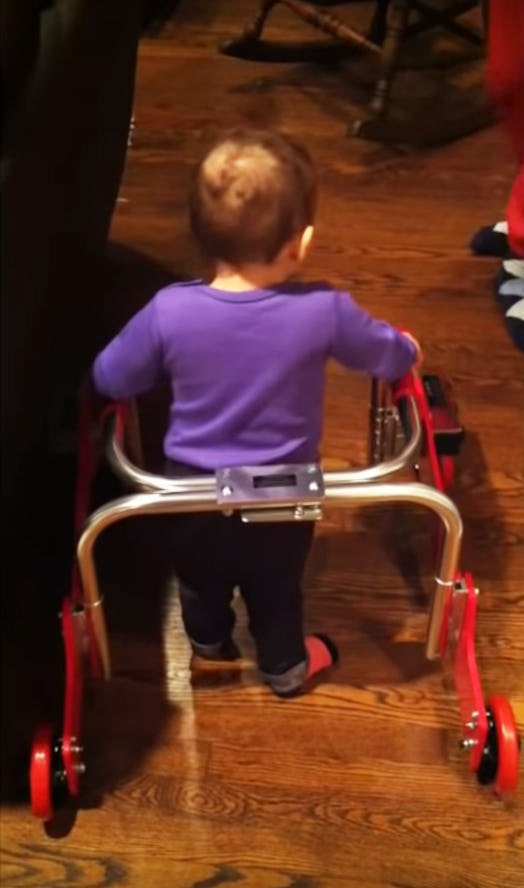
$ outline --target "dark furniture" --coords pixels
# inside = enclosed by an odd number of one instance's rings
[[[245,59],[270,62],[327,61],[350,57],[360,50],[378,57],[379,69],[368,114],[353,127],[355,134],[378,139],[385,132],[384,124],[390,104],[392,86],[398,67],[403,43],[435,27],[443,28],[475,46],[483,46],[483,32],[456,20],[462,15],[479,6],[478,0],[455,0],[451,2],[430,3],[419,0],[377,0],[373,4],[371,19],[366,32],[362,34],[330,11],[329,7],[341,4],[333,0],[262,0],[255,17],[239,38],[226,41],[220,47],[224,54]],[[262,36],[268,15],[280,4],[292,10],[300,19],[328,36],[329,40],[298,42],[265,41]],[[486,4],[480,3],[484,13]],[[349,0],[348,7],[356,1]]]

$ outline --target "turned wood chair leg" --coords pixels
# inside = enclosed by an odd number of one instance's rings
[[[410,0],[391,0],[389,6],[386,33],[383,46],[379,77],[376,84],[371,105],[371,110],[374,116],[384,116],[387,112],[391,90],[392,81],[394,76],[403,37],[407,24],[411,5]]]
[[[252,23],[245,29],[240,39],[247,40],[260,40],[264,26],[269,15],[274,6],[280,1],[278,0],[263,0],[260,6],[260,9]]]
[[[369,39],[382,47],[387,31],[387,23],[390,0],[376,0],[374,14],[369,29]]]

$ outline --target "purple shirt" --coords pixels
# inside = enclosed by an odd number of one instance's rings
[[[139,311],[97,357],[93,369],[94,384],[99,393],[114,400],[131,398],[153,388],[167,376],[171,383],[172,399],[163,452],[170,459],[209,470],[230,466],[312,461],[318,459],[322,425],[326,361],[332,357],[347,367],[390,381],[400,378],[416,360],[416,350],[412,343],[389,324],[372,318],[347,293],[334,290],[326,284],[289,284],[268,289],[236,293],[218,290],[198,281],[167,286]]]

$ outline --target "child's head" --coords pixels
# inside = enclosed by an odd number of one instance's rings
[[[287,254],[298,263],[303,259],[312,235],[316,200],[316,174],[308,152],[283,135],[271,131],[236,130],[227,134],[208,152],[197,169],[190,200],[190,215],[193,232],[208,257],[212,260],[238,269],[252,265],[271,265]]]

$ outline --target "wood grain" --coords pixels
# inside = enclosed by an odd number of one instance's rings
[[[56,619],[60,590],[44,588],[33,606],[40,631],[28,646],[23,591],[11,602],[2,673],[4,721],[1,885],[10,888],[126,885],[138,888],[209,888],[237,884],[247,888],[519,888],[524,870],[524,793],[506,807],[477,785],[457,744],[460,718],[448,672],[424,659],[424,645],[432,578],[431,517],[419,509],[373,507],[351,511],[329,510],[318,531],[306,574],[306,628],[331,632],[343,656],[329,680],[320,682],[309,695],[286,703],[273,698],[258,680],[244,610],[238,605],[238,638],[245,659],[218,671],[201,666],[192,672],[159,520],[110,530],[99,551],[114,663],[113,681],[87,694],[84,729],[88,778],[80,812],[44,829],[29,816],[25,779],[30,735],[38,719],[61,715],[61,648]],[[373,78],[357,65],[334,70],[240,62],[217,54],[217,41],[238,33],[257,3],[186,0],[158,39],[142,41],[135,100],[136,131],[113,220],[114,251],[102,289],[101,343],[166,280],[201,275],[205,270],[186,230],[185,199],[189,170],[219,128],[241,121],[279,124],[309,144],[321,168],[322,194],[315,246],[307,273],[349,288],[368,309],[412,330],[421,338],[428,362],[450,375],[467,432],[453,493],[465,523],[463,566],[472,570],[480,590],[476,649],[485,692],[510,694],[521,731],[524,727],[524,373],[522,358],[508,340],[490,289],[496,263],[471,257],[466,246],[474,229],[501,216],[511,175],[503,133],[494,128],[432,152],[404,155],[346,137],[346,123],[358,114]],[[323,450],[326,460],[354,466],[366,463],[368,381],[332,366],[329,373]],[[466,68],[404,74],[406,109],[430,102],[437,86],[451,103],[482,91],[482,66],[474,62]],[[152,464],[158,456],[164,395],[142,399],[147,448]],[[284,9],[270,20],[268,35],[292,40],[297,24]],[[39,566],[27,564],[20,587],[39,588]],[[355,26],[362,25],[360,4],[355,4]]]

